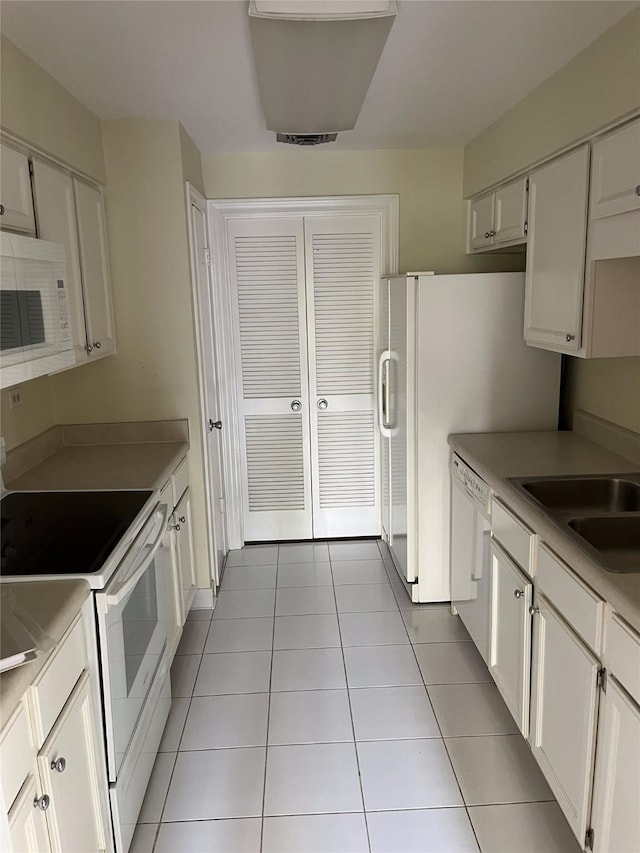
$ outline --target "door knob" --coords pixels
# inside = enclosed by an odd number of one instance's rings
[[[302,404],[300,400],[293,400],[291,403],[291,410],[295,412],[298,412],[302,410]]]
[[[328,407],[328,401],[325,399],[320,399],[317,404],[318,409],[322,410],[326,410]]]
[[[214,422],[211,418],[208,421],[208,429],[211,433],[214,429],[222,430],[222,421],[219,420]]]

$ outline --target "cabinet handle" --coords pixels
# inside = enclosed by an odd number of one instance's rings
[[[638,196],[640,196],[640,184],[635,187],[635,194]],[[0,208],[2,208],[2,212],[4,212],[4,208],[0,204]]]
[[[536,606],[531,605],[529,608],[529,613],[532,617],[540,612],[540,608]]]
[[[96,341],[95,343],[94,341],[93,347],[96,349],[100,349],[101,347],[101,343],[100,341]]]
[[[49,808],[50,804],[50,799],[49,795],[44,794],[39,798],[35,796],[33,803],[34,808],[38,808],[44,812]]]
[[[186,523],[186,519],[185,516],[182,516],[178,519],[180,523],[184,524]]]
[[[0,216],[5,214],[5,208],[3,204],[0,204]]]
[[[60,758],[56,760],[52,760],[51,765],[51,769],[56,771],[59,773],[63,773],[66,768],[66,760],[64,757],[60,757]]]
[[[525,592],[524,591],[520,589],[516,589],[514,592],[514,597],[517,599],[523,598],[525,594]]]
[[[566,336],[566,342],[568,342],[568,343],[574,340],[575,340],[575,335],[567,333]]]

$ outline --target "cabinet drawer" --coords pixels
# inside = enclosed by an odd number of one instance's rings
[[[492,502],[492,535],[502,546],[531,577],[534,573],[535,569],[534,560],[536,535],[502,503],[495,498]]]
[[[618,616],[614,614],[608,623],[606,645],[606,657],[607,667],[632,697],[640,704],[640,636]]]
[[[28,694],[37,749],[41,746],[66,702],[72,690],[88,663],[84,625],[80,615],[60,643],[58,647],[36,679]]]
[[[537,578],[540,589],[559,611],[565,620],[569,623],[596,654],[600,654],[602,650],[602,643],[604,612],[604,602],[565,565],[543,545],[539,546],[537,558]]]
[[[186,456],[172,475],[173,491],[173,506],[175,507],[184,493],[189,484],[188,465],[188,461]]]
[[[32,769],[33,753],[29,735],[27,715],[25,708],[19,704],[0,736],[0,780],[6,808],[10,807]]]

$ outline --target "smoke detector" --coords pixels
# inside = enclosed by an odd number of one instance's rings
[[[259,95],[267,127],[294,144],[316,144],[333,140],[338,132],[350,130],[354,127],[397,12],[395,0],[250,0],[249,11],[250,29]]]

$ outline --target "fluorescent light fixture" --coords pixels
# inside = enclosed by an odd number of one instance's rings
[[[259,94],[268,129],[279,133],[297,135],[330,134],[353,129],[397,12],[395,0],[250,0],[249,10],[251,35]]]

